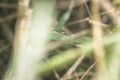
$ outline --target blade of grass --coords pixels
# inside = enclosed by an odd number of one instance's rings
[[[68,10],[64,13],[60,19],[59,23],[58,24],[55,28],[56,31],[59,32],[60,32],[62,27],[64,27],[65,23],[67,22],[70,17],[71,13],[73,9],[74,4],[74,0],[71,0],[71,3]]]

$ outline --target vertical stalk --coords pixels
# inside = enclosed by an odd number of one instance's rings
[[[120,40],[119,40],[118,40],[114,46],[111,57],[108,63],[110,64],[108,64],[109,76],[109,80],[120,80],[120,61],[119,63],[120,59],[119,57],[120,55]],[[120,22],[119,23],[120,17],[119,18],[120,13],[119,15],[120,9],[120,1],[114,0],[113,3],[116,7],[117,6],[116,8],[115,6],[116,12],[112,12],[112,14],[116,14],[116,19],[118,20],[114,20],[114,17],[113,20],[116,21],[116,23],[118,27],[118,33],[120,33],[120,24],[119,26]],[[120,39],[120,36],[119,38],[116,34],[116,37],[118,37],[118,39]],[[111,65],[112,63],[112,67]],[[111,6],[111,5],[110,4],[110,6]],[[114,73],[114,74],[113,75],[113,73]]]
[[[10,69],[8,71],[8,78],[4,80],[36,80],[36,77],[38,72],[35,71],[35,67],[39,64],[43,62],[41,61],[45,56],[44,52],[45,52],[44,46],[45,48],[45,44],[48,38],[47,37],[49,30],[49,28],[52,24],[53,19],[53,15],[55,11],[55,4],[56,0],[32,0],[32,17],[31,14],[31,9],[29,7],[30,0],[19,0],[18,11],[18,17],[16,27],[15,39],[14,46],[14,53],[13,57],[14,59],[12,61],[12,65],[10,65]]]
[[[99,2],[98,1],[100,0],[92,0],[92,16],[93,14],[92,19],[92,23],[93,21],[92,26],[93,37],[94,47],[94,52],[95,60],[99,62],[96,64],[96,73],[95,80],[106,80],[106,69],[105,56],[105,52],[102,41],[102,34],[103,34],[102,30],[102,26],[100,24],[94,23],[97,22],[101,23],[100,20],[100,16],[97,15],[99,15]],[[97,16],[95,16],[96,14]]]

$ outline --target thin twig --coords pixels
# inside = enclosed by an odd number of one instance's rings
[[[81,80],[85,79],[84,78],[90,71],[102,58],[103,57],[101,57],[97,59],[86,71],[82,76],[80,79]]]
[[[120,28],[120,16],[116,14],[116,10],[112,4],[111,4],[109,0],[99,0],[99,3],[101,6],[107,13],[113,22],[116,23]],[[113,10],[115,11],[111,12],[108,11],[112,9],[115,9]]]
[[[83,2],[88,12],[89,16],[93,16],[92,15],[88,6],[87,5],[85,0],[83,0]],[[79,1],[80,1],[81,0],[79,0]]]
[[[77,76],[79,77],[84,75],[86,72],[76,72],[78,73],[74,73],[72,76],[72,77]],[[90,72],[87,72],[86,76],[91,76],[95,73],[88,71]],[[89,68],[90,68],[90,67],[89,66]]]
[[[83,31],[73,34],[67,37],[69,37],[69,38],[64,40],[58,41],[57,41],[50,43],[46,46],[46,50],[48,50],[45,52],[48,52],[60,47],[61,46],[64,44],[65,44],[69,41],[75,39],[88,33],[89,30],[83,30]]]
[[[80,64],[85,56],[86,55],[81,55],[83,56],[80,56],[72,66],[63,76],[60,80],[69,79],[69,78],[71,75],[76,69]]]
[[[91,20],[91,17],[86,17],[86,18],[75,21],[67,24],[65,26],[75,25],[76,24],[85,22]],[[113,7],[111,10],[105,11],[98,14],[92,16],[92,17],[99,16],[103,15],[107,13],[111,13],[114,12],[114,11]],[[103,23],[102,22],[102,24],[103,24]]]
[[[0,23],[7,21],[8,21],[17,17],[17,13],[13,13],[9,15],[2,18],[0,18]]]
[[[13,3],[12,4],[8,3],[0,3],[0,8],[6,8],[13,9],[17,9],[17,4]]]
[[[56,71],[55,68],[53,71],[55,76],[57,80],[60,80],[60,76],[59,75]]]
[[[13,33],[11,28],[5,23],[1,23],[1,26],[3,27],[1,27],[5,34],[9,42],[12,43],[13,41]],[[1,16],[1,15],[0,14],[0,16]]]

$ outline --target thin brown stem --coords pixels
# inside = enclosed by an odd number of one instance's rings
[[[69,70],[66,72],[60,80],[65,80],[69,79],[69,78],[76,69],[80,64],[82,61],[85,55],[81,55],[83,56],[79,57]]]

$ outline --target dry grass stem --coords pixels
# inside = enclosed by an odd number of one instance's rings
[[[13,13],[9,15],[2,18],[0,18],[0,23],[7,21],[8,21],[17,17],[17,13]]]
[[[70,78],[71,75],[72,77],[72,74],[80,64],[84,58],[86,56],[84,55],[83,55],[79,57],[76,61],[70,68],[63,76],[60,80],[66,80]]]
[[[103,34],[101,25],[92,23],[92,29],[93,35],[94,49],[94,54],[95,60],[100,59],[98,58],[102,58],[98,63],[97,61],[96,68],[96,73],[95,80],[106,80],[106,68],[105,55],[105,51],[103,45],[103,41],[102,43],[103,37],[102,39]],[[92,15],[100,14],[99,13],[99,0],[92,0]],[[101,24],[100,16],[93,16],[91,17],[93,21],[100,22]]]
[[[88,33],[89,30],[84,30],[82,31],[68,36],[69,38],[64,40],[58,41],[57,41],[50,43],[46,46],[47,50],[46,52],[48,52],[56,49],[57,48],[58,48],[65,44],[69,41],[75,39],[84,35]]]

